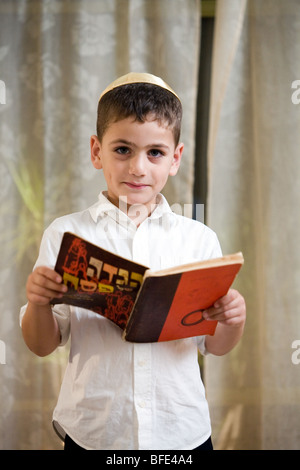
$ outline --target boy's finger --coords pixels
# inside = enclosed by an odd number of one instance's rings
[[[222,297],[217,300],[214,304],[214,306],[215,308],[224,307],[229,304],[233,302],[236,298],[236,291],[233,289],[229,289],[228,293]]]
[[[60,290],[61,284],[57,282],[56,282],[55,278],[53,281],[52,279],[45,276],[41,273],[39,271],[33,278],[33,285],[34,285],[40,288],[52,290]]]
[[[36,270],[39,274],[47,278],[52,280],[57,283],[61,283],[62,282],[62,278],[57,272],[52,269],[45,266],[41,266],[36,269]]]

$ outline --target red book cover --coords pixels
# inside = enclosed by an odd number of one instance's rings
[[[203,310],[212,306],[217,299],[226,294],[236,275],[237,271],[237,265],[228,265],[207,269],[182,273],[168,316],[159,337],[158,341],[165,341],[179,336],[184,337],[198,335],[214,334],[217,323],[216,321],[204,321],[202,314]]]

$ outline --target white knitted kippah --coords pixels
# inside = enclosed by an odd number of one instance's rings
[[[148,73],[138,73],[132,72],[118,78],[105,88],[105,89],[101,94],[99,100],[108,92],[119,86],[125,85],[133,83],[148,83],[156,85],[168,90],[172,93],[179,99],[178,95],[174,91],[166,82],[159,77]]]

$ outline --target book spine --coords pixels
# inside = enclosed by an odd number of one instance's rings
[[[157,342],[164,325],[181,277],[181,273],[168,276],[168,287],[166,290],[166,284],[161,282],[161,277],[146,278],[124,333],[124,339],[133,342]],[[151,301],[149,304],[150,291],[156,293],[151,295]]]

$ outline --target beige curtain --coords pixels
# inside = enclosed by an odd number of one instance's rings
[[[192,203],[194,138],[200,27],[200,0],[52,0],[0,0],[0,178],[1,250],[0,273],[1,284],[0,297],[1,308],[0,323],[0,449],[61,449],[61,444],[51,427],[51,417],[58,393],[67,357],[67,348],[58,351],[46,358],[37,358],[27,350],[23,342],[18,322],[19,309],[26,301],[25,286],[27,277],[36,258],[42,232],[52,219],[63,214],[82,209],[94,202],[100,190],[105,189],[104,181],[93,168],[89,160],[89,138],[95,131],[96,112],[98,97],[105,86],[118,76],[131,71],[146,71],[163,77],[181,96],[184,108],[184,117],[182,137],[185,143],[185,154],[180,174],[176,180],[171,179],[165,192],[171,203]]]
[[[248,317],[244,339],[232,353],[222,358],[209,357],[206,362],[206,386],[212,416],[214,445],[219,449],[300,449],[300,369],[298,349],[300,344],[300,214],[299,210],[300,190],[300,117],[299,94],[295,81],[300,79],[300,4],[298,0],[219,0],[217,6],[214,48],[209,145],[209,224],[218,232],[224,252],[243,250],[246,262],[236,285],[245,294],[248,310]]]

